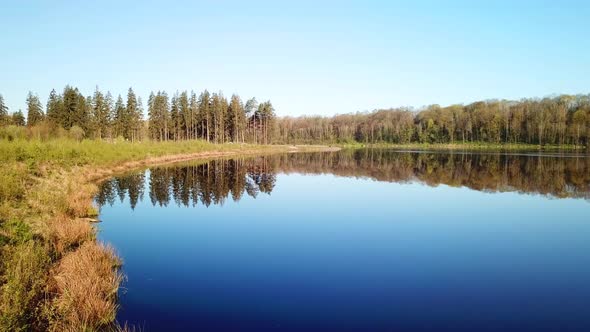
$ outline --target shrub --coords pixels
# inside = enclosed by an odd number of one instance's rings
[[[77,126],[74,126],[69,129],[69,137],[79,142],[84,138],[85,133],[83,129],[81,127]]]

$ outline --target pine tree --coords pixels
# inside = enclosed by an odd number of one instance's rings
[[[231,136],[233,142],[237,142],[242,141],[243,143],[244,138],[245,122],[246,122],[245,118],[244,107],[240,98],[240,97],[234,94],[232,95],[229,109],[230,118],[230,122]]]
[[[7,125],[9,121],[8,108],[5,103],[4,98],[0,93],[0,126],[3,125]]]
[[[175,140],[179,140],[180,138],[181,126],[181,119],[179,101],[178,92],[172,97],[171,102],[170,114],[172,129],[172,139]]]
[[[190,113],[190,138],[195,139],[198,137],[198,102],[197,97],[194,91],[191,91],[190,102],[189,101]]]
[[[270,101],[260,103],[258,110],[258,117],[260,118],[261,128],[261,136],[262,134],[264,144],[268,144],[272,141],[270,136],[273,131],[272,129],[274,125],[275,115],[275,111]]]
[[[226,119],[225,119],[228,106],[227,100],[223,96],[220,91],[220,93],[214,93],[211,99],[213,122],[213,127],[214,131],[213,136],[215,143],[222,143],[225,141]]]
[[[144,137],[143,132],[144,134],[144,121],[143,117],[144,111],[142,99],[143,98],[139,97],[137,99],[137,110],[134,116],[134,118],[136,129],[136,134],[135,139],[138,140],[142,140]]]
[[[48,120],[56,125],[61,125],[60,120],[62,118],[63,108],[63,100],[61,96],[53,89],[50,93],[48,100],[46,109],[47,111],[47,116]]]
[[[205,139],[209,142],[210,140],[210,127],[211,117],[210,96],[209,92],[206,90],[200,94],[199,99],[199,117],[201,124],[201,137]]]
[[[258,103],[256,99],[257,98],[250,98],[246,103],[244,109],[245,115],[247,119],[249,131],[251,132],[251,138],[256,145],[257,142],[257,135],[256,137],[257,126],[256,113],[258,109]]]
[[[12,124],[18,126],[26,126],[24,114],[23,113],[20,109],[12,115]]]
[[[78,114],[80,110],[78,106],[80,100],[80,96],[78,90],[68,85],[64,88],[63,95],[63,108],[61,113],[58,118],[58,124],[65,129],[70,129],[73,125],[78,124]]]
[[[96,138],[102,139],[106,137],[108,131],[109,121],[109,109],[104,95],[100,91],[97,86],[93,96],[92,103],[93,125],[93,130],[95,134]]]
[[[126,111],[126,107],[122,98],[119,94],[117,100],[113,109],[113,125],[114,137],[118,137],[120,136],[125,137],[125,129]]]
[[[26,100],[27,106],[27,126],[33,126],[43,121],[44,117],[41,103],[37,95],[35,95],[31,92],[29,92]]]
[[[115,135],[113,131],[114,107],[114,103],[112,95],[108,90],[105,96],[102,114],[105,126],[107,126],[102,130],[105,130],[105,137],[108,137],[112,139]]]
[[[169,139],[169,135],[168,126],[170,118],[168,101],[168,97],[165,92],[158,91],[156,95],[152,92],[148,99],[148,113],[149,121],[148,123],[150,135],[153,138],[161,141]]]
[[[123,136],[127,139],[134,141],[136,140],[139,132],[139,128],[141,120],[141,116],[138,110],[138,103],[137,98],[131,87],[129,88],[127,96],[127,105],[124,114],[122,118],[123,131]]]
[[[184,91],[180,94],[179,101],[179,109],[181,125],[181,129],[183,133],[183,139],[190,139],[190,132],[191,132],[190,128],[192,124],[191,122],[192,120],[191,109],[189,106],[188,92]]]
[[[157,122],[157,115],[155,107],[155,101],[156,98],[153,92],[154,91],[151,91],[149,96],[147,105],[148,109],[148,123],[149,137],[152,139],[161,139],[158,134],[159,134],[159,130]]]

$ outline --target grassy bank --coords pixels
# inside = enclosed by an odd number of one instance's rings
[[[357,143],[337,144],[335,145],[344,148],[361,148],[365,147],[380,148],[387,148],[405,150],[452,150],[475,151],[583,151],[587,150],[587,147],[578,145],[549,145],[527,144],[519,143],[497,144],[481,142],[475,142],[465,143],[460,142],[456,143],[437,143],[433,144],[423,143],[394,144],[386,143],[379,143],[371,144]]]
[[[117,291],[123,277],[117,270],[121,263],[113,249],[96,241],[96,230],[90,221],[98,213],[91,200],[97,188],[95,182],[112,174],[141,166],[204,157],[238,154],[320,150],[325,147],[260,146],[232,144],[216,145],[201,141],[131,143],[123,141],[112,142],[61,139],[44,142],[33,140],[0,140],[0,331],[44,330],[67,331],[117,329],[114,323],[117,307]]]

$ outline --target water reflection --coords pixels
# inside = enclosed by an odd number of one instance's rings
[[[96,200],[99,205],[114,205],[117,196],[122,202],[127,195],[132,209],[147,193],[153,205],[166,206],[172,201],[176,204],[186,206],[221,204],[231,195],[231,199],[238,202],[244,194],[256,198],[261,193],[270,194],[276,184],[276,177],[278,173],[330,174],[346,177],[361,177],[381,181],[406,183],[418,182],[433,186],[441,184],[456,187],[467,187],[474,190],[490,192],[500,192],[515,191],[528,194],[539,194],[557,198],[577,198],[590,199],[590,158],[584,155],[529,154],[503,153],[454,153],[398,152],[390,150],[365,149],[320,153],[301,153],[212,160],[196,163],[152,168],[147,172],[140,172],[114,178],[101,184]]]

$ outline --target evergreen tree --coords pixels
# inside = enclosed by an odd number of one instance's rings
[[[121,136],[125,138],[126,128],[125,129],[126,114],[127,110],[121,95],[118,95],[117,100],[113,109],[113,129],[114,133],[113,134],[115,138]]]
[[[232,95],[229,109],[230,118],[230,122],[231,136],[233,142],[244,141],[244,134],[246,123],[246,119],[244,111],[244,107],[240,98],[240,97],[234,94]]]
[[[0,93],[0,125],[7,125],[9,121],[8,108],[5,103],[4,98]]]
[[[172,131],[171,135],[173,140],[178,140],[182,137],[180,137],[182,118],[180,114],[180,109],[178,92],[171,98],[170,117],[171,119]]]
[[[199,105],[199,117],[201,124],[201,138],[206,139],[209,143],[210,139],[210,129],[211,115],[210,98],[210,93],[206,90],[200,94],[198,103]]]
[[[44,117],[41,103],[37,95],[35,95],[31,92],[29,92],[26,100],[27,106],[27,126],[33,126],[37,124],[42,121],[43,121]]]
[[[158,91],[156,95],[152,92],[148,99],[148,112],[149,120],[148,125],[151,138],[159,140],[169,140],[169,130],[168,126],[170,119],[170,114],[167,94],[164,92]]]
[[[103,137],[107,137],[111,138],[115,137],[113,128],[114,110],[114,100],[112,95],[108,90],[104,98],[104,102],[102,114],[104,116],[103,120],[106,127],[102,127],[104,131],[105,129],[105,133]]]
[[[18,126],[25,126],[25,117],[22,111],[20,109],[12,115],[12,124]]]
[[[156,98],[153,92],[154,91],[151,91],[149,96],[147,105],[148,109],[148,125],[149,137],[152,139],[161,139],[158,134],[159,134],[159,129],[157,123],[157,116],[155,106],[155,100]]]
[[[60,119],[62,118],[63,108],[63,100],[61,96],[53,88],[49,96],[46,109],[47,111],[47,116],[48,120],[57,125],[60,125]]]
[[[144,126],[145,124],[143,116],[144,112],[143,104],[142,99],[143,98],[139,97],[137,99],[137,111],[134,116],[136,129],[136,134],[135,139],[138,140],[142,140],[144,137]]]
[[[198,138],[198,107],[199,109],[197,97],[194,91],[191,91],[190,102],[189,101],[190,115],[190,126],[189,132],[190,130],[190,139],[194,139]]]
[[[78,125],[79,116],[81,112],[79,105],[80,101],[80,95],[77,89],[72,87],[68,85],[64,88],[63,95],[63,107],[62,111],[59,115],[58,120],[58,124],[65,129],[69,129],[74,125]]]
[[[246,103],[244,109],[245,115],[248,120],[248,128],[250,132],[249,136],[250,136],[254,143],[256,144],[257,140],[256,132],[257,130],[256,112],[258,109],[258,103],[256,98],[250,98]]]
[[[268,144],[271,143],[271,136],[273,132],[274,123],[275,117],[275,111],[270,101],[259,104],[258,112],[261,124],[261,136],[262,134],[264,144]]]
[[[92,100],[93,127],[95,137],[101,139],[107,137],[108,130],[109,124],[109,120],[110,110],[105,97],[99,89],[100,88],[96,87]]]
[[[179,106],[180,119],[180,125],[184,139],[190,139],[190,135],[192,123],[191,122],[192,120],[191,109],[189,105],[188,93],[184,90],[180,95],[178,102]]]
[[[133,141],[137,140],[140,128],[141,122],[141,116],[140,112],[138,108],[138,101],[136,96],[132,89],[133,88],[129,88],[127,96],[127,104],[123,117],[122,115],[123,136],[127,139]]]

